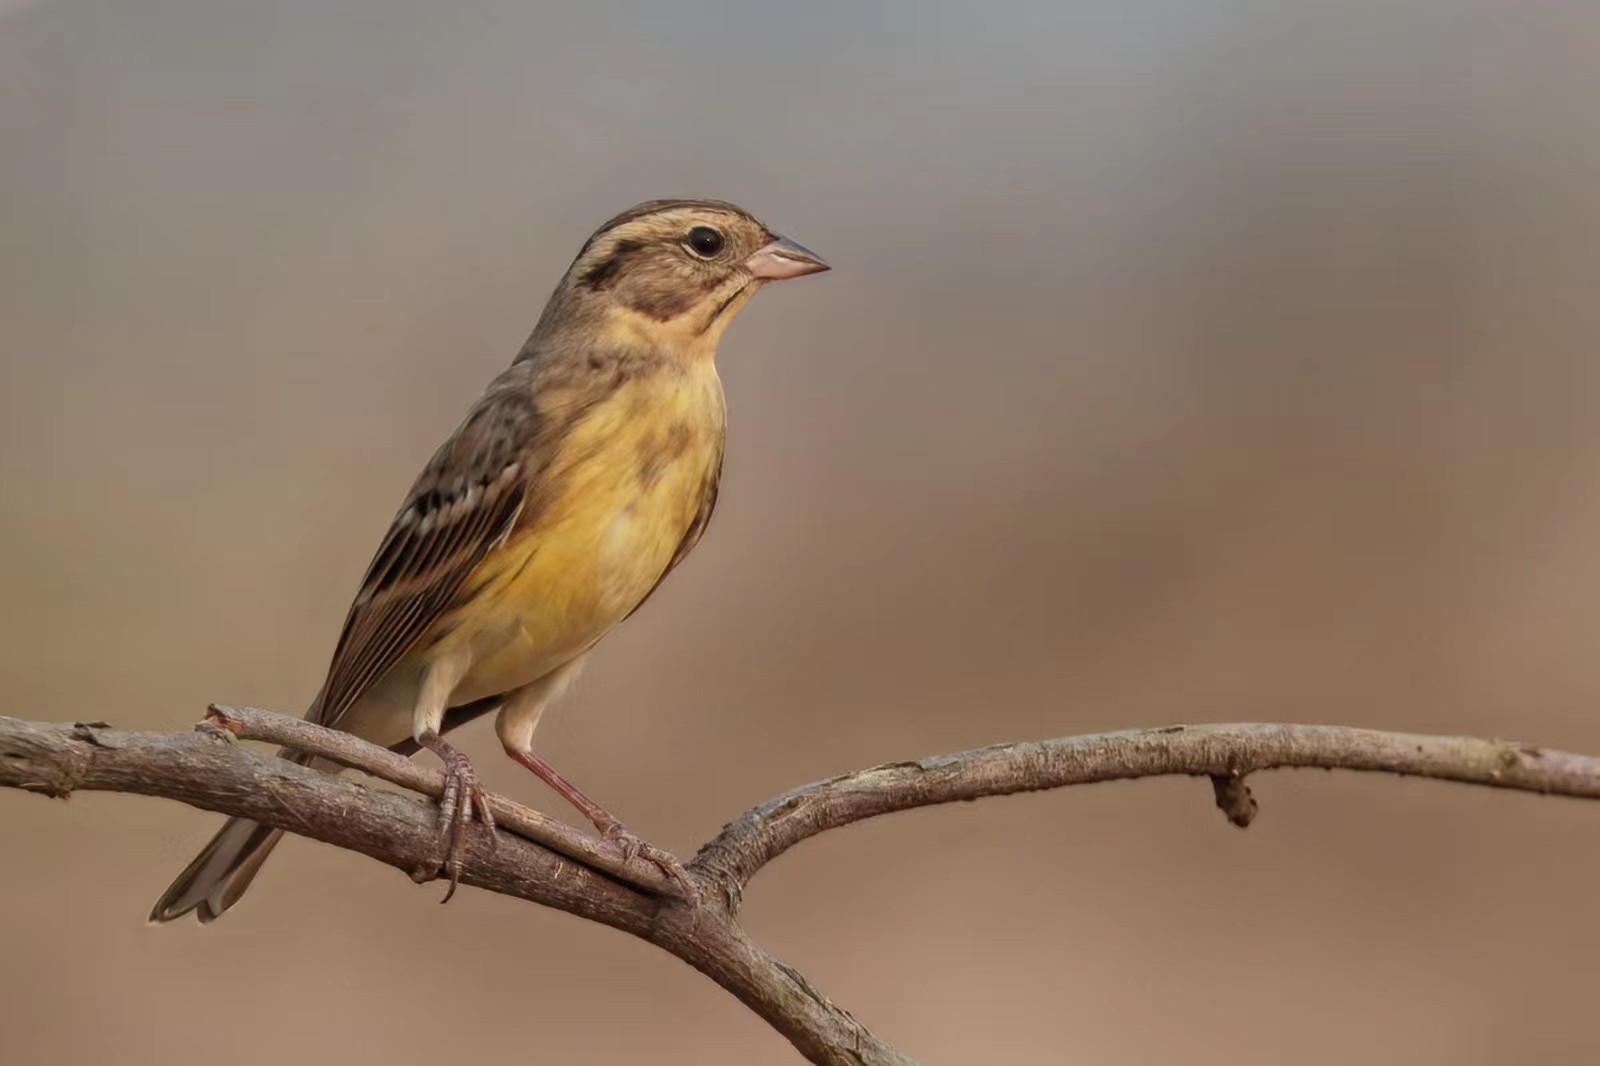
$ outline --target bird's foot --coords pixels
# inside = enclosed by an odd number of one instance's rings
[[[486,792],[479,783],[467,755],[435,735],[420,737],[420,743],[439,756],[444,764],[444,787],[439,803],[439,816],[444,857],[440,869],[451,882],[440,903],[449,902],[459,885],[462,870],[467,828],[475,811],[490,833],[491,845],[496,840],[494,820]]]
[[[700,901],[698,888],[678,859],[671,853],[644,840],[632,832],[619,820],[607,816],[594,822],[603,839],[617,847],[627,862],[639,857],[655,865],[678,886],[685,901],[692,907],[697,907]]]

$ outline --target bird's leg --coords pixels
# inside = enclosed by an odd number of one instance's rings
[[[478,782],[469,760],[465,754],[444,740],[436,731],[428,730],[417,736],[418,743],[438,756],[444,764],[445,781],[440,803],[440,814],[445,856],[443,867],[451,882],[442,902],[449,902],[460,881],[465,831],[475,808],[493,838],[495,824],[487,800],[487,795]]]
[[[615,839],[628,834],[625,826],[569,782],[557,771],[546,762],[530,751],[510,751],[511,757],[530,770],[588,818],[606,839]]]
[[[485,792],[481,787],[466,755],[444,740],[440,732],[445,712],[455,687],[465,675],[471,663],[471,652],[464,646],[457,646],[440,653],[429,662],[422,673],[413,710],[413,736],[418,745],[434,753],[444,764],[445,779],[440,801],[440,816],[444,855],[442,870],[449,876],[450,886],[441,902],[447,902],[453,897],[460,880],[466,827],[476,809],[494,841],[494,823]]]
[[[619,820],[589,798],[546,762],[529,750],[515,750],[508,747],[507,752],[512,758],[531,771],[592,822],[603,838],[617,846],[628,860],[638,856],[656,865],[683,890],[685,898],[692,904],[698,900],[698,891],[679,861],[670,853],[647,842],[633,833]]]
[[[531,771],[589,819],[604,838],[618,846],[627,858],[641,856],[659,867],[678,884],[686,900],[692,905],[698,903],[698,891],[677,859],[668,852],[649,844],[633,834],[617,819],[585,795],[531,750],[533,734],[545,708],[568,688],[582,668],[584,659],[580,656],[535,682],[509,694],[497,718],[496,731],[507,754]]]

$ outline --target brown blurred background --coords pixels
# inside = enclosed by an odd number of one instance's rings
[[[540,731],[543,753],[652,840],[686,853],[742,808],[794,784],[856,766],[1004,740],[1179,721],[1273,719],[1499,735],[1600,752],[1600,422],[1594,417],[1600,325],[1600,8],[1591,1],[1464,0],[992,3],[590,5],[503,3],[12,1],[0,24],[0,667],[8,714],[183,730],[211,699],[298,710],[310,699],[367,556],[418,466],[524,338],[554,282],[592,226],[640,198],[682,194],[730,197],[830,257],[834,274],[762,295],[723,344],[732,437],[720,514],[692,561],[602,650],[581,687]],[[1248,834],[1229,827],[1189,779],[1106,786],[894,816],[806,844],[760,875],[745,914],[756,936],[887,1038],[932,1063],[1562,1063],[1600,1057],[1594,1010],[1600,807],[1408,781],[1289,773],[1256,781],[1264,813]],[[240,909],[214,927],[145,928],[146,909],[218,820],[172,803],[86,793],[64,803],[0,793],[0,1029],[7,1063],[785,1063],[794,1053],[718,988],[652,948],[556,913],[467,890],[451,905],[374,862],[292,839]],[[462,734],[491,785],[569,817],[478,725]]]

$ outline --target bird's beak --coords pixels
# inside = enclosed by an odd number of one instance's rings
[[[765,245],[745,261],[744,266],[755,278],[763,280],[779,280],[797,277],[829,270],[829,266],[820,256],[794,241],[780,237]]]

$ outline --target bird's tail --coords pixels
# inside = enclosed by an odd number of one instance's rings
[[[212,922],[239,901],[284,832],[246,819],[231,818],[158,899],[148,919],[155,924],[171,922],[195,910],[202,925]],[[446,732],[497,708],[505,701],[498,695],[450,710],[443,727]],[[283,748],[278,756],[327,772],[338,773],[342,768],[335,763]],[[415,741],[408,737],[390,746],[393,751],[409,756],[419,748]],[[313,721],[321,719],[321,694],[306,715]]]
[[[231,818],[167,889],[156,903],[150,915],[151,923],[171,922],[195,910],[200,923],[212,922],[239,900],[282,835],[282,830],[239,818]]]
[[[280,830],[241,818],[230,818],[212,839],[188,865],[157,901],[149,917],[151,923],[167,923],[194,911],[202,924],[209,924],[239,901],[284,833]],[[312,761],[307,755],[282,748],[278,756],[305,766]]]

